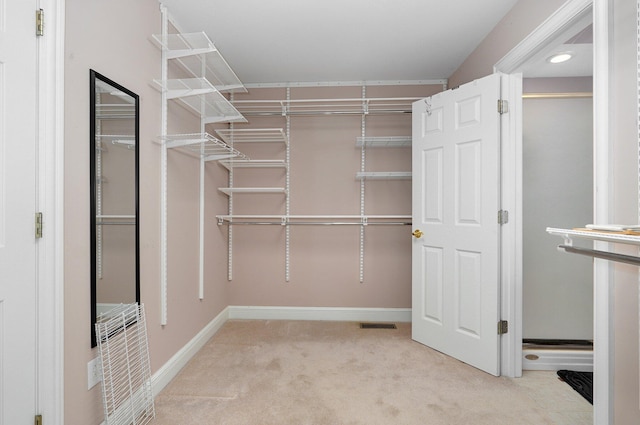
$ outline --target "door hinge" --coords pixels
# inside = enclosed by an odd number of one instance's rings
[[[44,36],[44,11],[43,9],[39,9],[37,10],[36,11],[36,35],[39,36]]]
[[[43,424],[42,415],[36,415],[35,418],[34,425],[41,425]]]
[[[508,321],[504,320],[500,320],[497,325],[497,330],[498,335],[502,335],[508,333]]]
[[[35,238],[39,239],[43,237],[43,215],[40,211],[35,214]]]
[[[502,225],[508,223],[509,219],[509,215],[508,211],[504,210],[500,210],[499,209],[497,218],[498,224]]]
[[[500,100],[497,101],[497,109],[499,114],[504,114],[509,112],[509,105],[507,100],[498,99]]]

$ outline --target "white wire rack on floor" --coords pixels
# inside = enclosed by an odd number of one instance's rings
[[[155,412],[151,385],[150,366],[144,306],[136,304],[123,304],[98,317],[95,326],[103,374],[102,389],[105,417],[105,425],[143,425],[149,423],[155,416]]]

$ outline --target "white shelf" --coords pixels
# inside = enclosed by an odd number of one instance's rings
[[[282,187],[234,187],[232,188],[219,188],[219,192],[220,191],[228,195],[235,194],[286,194],[286,189]]]
[[[364,146],[367,147],[399,148],[412,147],[412,136],[390,136],[388,137],[357,137],[356,147],[360,147]]]
[[[104,103],[96,105],[96,119],[105,120],[135,119],[135,105],[130,103],[126,103]]]
[[[237,110],[214,86],[211,82],[204,78],[187,78],[185,79],[153,80],[157,87],[167,95],[167,99],[178,99],[191,108],[197,115],[201,116],[205,123],[230,122],[246,122],[246,120]]]
[[[164,36],[160,34],[156,34],[152,35],[153,40],[158,47],[165,51],[168,59],[173,59],[189,55],[202,54],[216,50],[214,45],[209,39],[203,31],[198,33],[176,34],[168,34]]]
[[[286,116],[301,115],[324,115],[337,114],[344,115],[354,114],[358,115],[393,114],[410,114],[412,110],[412,103],[421,98],[365,98],[319,99],[243,100],[234,101],[234,105],[245,115],[263,116],[274,115]]]
[[[597,240],[609,242],[622,243],[640,246],[640,236],[620,234],[611,232],[605,232],[584,230],[572,229],[548,228],[545,230],[550,234],[560,236],[564,238],[567,245],[571,245],[574,238],[579,238],[593,240]]]
[[[246,92],[247,90],[215,46],[204,32],[181,34],[156,35],[151,36],[155,42],[166,54],[167,59],[175,59],[178,64],[196,77],[204,77],[214,85],[219,91],[240,92]]]
[[[411,172],[359,172],[355,174],[357,180],[409,180],[413,177]]]
[[[288,139],[283,129],[279,128],[262,128],[258,129],[246,128],[241,129],[217,129],[216,132],[224,141],[230,144],[233,143],[281,143],[288,144]]]
[[[181,134],[161,136],[160,138],[164,143],[167,148],[177,148],[193,156],[205,159],[207,161],[220,160],[234,158],[240,158],[243,160],[248,160],[247,156],[226,144],[225,142],[214,137],[207,133],[196,133],[192,134]]]
[[[284,160],[243,160],[229,160],[219,161],[219,165],[220,164],[229,170],[236,168],[282,168],[287,170],[288,166]]]

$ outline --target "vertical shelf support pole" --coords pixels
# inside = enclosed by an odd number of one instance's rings
[[[227,251],[228,255],[228,281],[232,281],[233,277],[233,226],[229,225],[231,226],[227,226],[228,230],[228,247]],[[229,216],[233,216],[233,192],[231,191],[228,196],[228,212]],[[234,167],[230,167],[228,176],[229,180],[229,188],[233,188],[234,184]],[[231,148],[234,148],[234,136],[233,134],[234,124],[232,121],[229,125],[231,132]],[[233,91],[230,95],[232,103],[234,99],[234,95]]]
[[[96,175],[91,177],[96,179],[95,183],[96,191],[96,214],[101,217],[102,213],[102,187],[103,183],[102,174],[102,138],[100,138],[99,142],[95,143],[96,149],[95,155],[96,169]],[[103,258],[102,251],[103,246],[102,237],[102,226],[97,226],[96,233],[96,266],[98,279],[102,279],[102,262]],[[101,135],[102,133],[101,120],[96,120],[95,126],[97,134]],[[100,93],[95,94],[97,103],[101,104],[101,97]]]
[[[204,264],[205,216],[205,164],[206,164],[204,152],[201,152],[200,159],[199,191],[199,267],[199,298],[200,300],[204,299]],[[204,133],[204,121],[201,125],[201,133]],[[204,150],[204,146],[200,149]]]
[[[359,268],[359,280],[362,284],[364,280],[364,245],[365,227],[364,223],[360,227],[360,245]],[[363,109],[361,117],[361,136],[364,141],[366,130],[366,113],[367,109],[366,98],[366,86],[364,84],[362,88]],[[365,214],[365,179],[362,179],[360,183],[360,214],[363,218]],[[363,143],[361,149],[361,172],[366,172],[366,156],[365,143]]]
[[[202,144],[200,154],[199,195],[199,299],[204,300],[204,260],[205,228],[205,167],[206,163],[205,158],[205,148]],[[204,118],[201,116],[200,133],[204,135],[206,128],[206,124]],[[205,62],[203,59],[201,67],[201,76],[206,77]],[[202,111],[204,111],[204,98],[201,102]]]
[[[287,166],[286,171],[286,179],[285,186],[286,190],[285,197],[285,214],[288,220],[290,213],[290,142],[291,144],[290,135],[290,114],[287,113],[285,117],[286,121],[286,162]],[[290,282],[290,230],[291,226],[285,226],[285,281]],[[286,93],[287,104],[286,106],[288,112],[290,103],[290,87],[286,87]]]
[[[160,261],[161,267],[160,273],[161,295],[161,317],[160,324],[163,326],[167,324],[167,301],[168,297],[167,266],[167,170],[167,149],[166,144],[163,144],[161,150],[161,175],[160,182],[161,186],[160,190],[161,194],[160,219],[160,233],[161,257]],[[167,134],[167,92],[163,90],[161,94],[161,135]],[[162,21],[162,38],[168,37],[168,20],[166,7],[162,5],[160,6]],[[162,81],[166,81],[168,74],[167,56],[164,48],[161,51],[161,77]]]

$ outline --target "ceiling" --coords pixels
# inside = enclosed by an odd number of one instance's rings
[[[235,0],[161,0],[182,33],[205,31],[243,83],[248,84],[322,82],[405,81],[442,80],[448,78],[513,6],[518,0]]]

